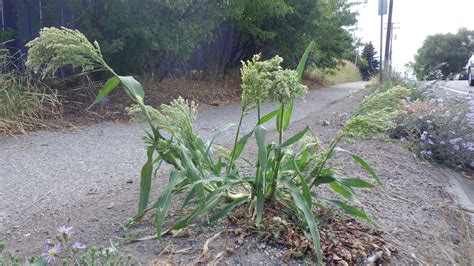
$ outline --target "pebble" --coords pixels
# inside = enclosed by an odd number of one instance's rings
[[[331,123],[327,120],[321,120],[320,122],[321,126],[329,126],[330,124]]]
[[[111,203],[107,205],[107,209],[112,209],[114,207],[114,203]]]

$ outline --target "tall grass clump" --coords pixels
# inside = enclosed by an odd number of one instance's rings
[[[322,85],[334,85],[344,83],[352,82],[361,81],[362,79],[361,75],[357,67],[351,61],[343,60],[341,64],[334,69],[323,69],[319,68],[314,64],[310,64],[304,73],[304,78],[312,81]]]
[[[323,263],[318,226],[321,221],[314,211],[326,209],[327,204],[338,207],[343,211],[374,224],[362,209],[352,205],[358,202],[355,192],[356,188],[374,188],[374,184],[358,178],[340,176],[336,169],[328,165],[328,161],[337,153],[346,153],[361,166],[376,183],[383,187],[379,178],[372,168],[359,156],[337,147],[339,139],[335,139],[326,150],[322,149],[316,137],[310,134],[309,126],[290,136],[288,130],[291,119],[294,99],[304,97],[307,89],[301,82],[303,70],[314,43],[309,45],[296,70],[281,68],[282,59],[278,56],[262,62],[257,54],[252,60],[242,63],[241,73],[243,89],[240,118],[237,124],[230,123],[215,133],[211,140],[205,140],[196,133],[193,127],[198,107],[192,102],[179,98],[156,109],[143,103],[144,89],[133,77],[117,75],[99,56],[100,52],[98,44],[91,45],[80,32],[67,29],[46,28],[42,30],[40,36],[27,46],[32,50],[27,65],[35,70],[42,71],[41,64],[55,64],[44,69],[49,70],[68,65],[89,70],[98,64],[100,69],[107,69],[112,76],[98,93],[95,103],[121,85],[136,104],[129,108],[130,115],[148,122],[149,128],[144,135],[147,159],[141,170],[140,189],[137,214],[131,222],[139,221],[148,212],[154,212],[156,234],[159,239],[169,231],[182,229],[199,220],[207,224],[215,222],[230,213],[236,207],[244,204],[248,206],[249,216],[255,224],[264,225],[264,207],[283,208],[292,213],[292,218],[310,237],[319,264]],[[162,188],[157,199],[151,200],[150,193],[152,175],[163,162],[173,167],[166,186]],[[190,210],[167,228],[163,228],[172,200],[178,194],[185,194],[185,199],[181,207]],[[224,152],[213,144],[221,134],[229,129],[236,129],[234,141],[230,150]],[[254,160],[241,157],[251,138],[256,141],[257,155]],[[242,122],[252,110],[258,113],[252,130],[243,133]],[[322,197],[317,191],[322,186],[327,186],[340,197],[336,199]],[[260,107],[264,101],[278,102],[278,108],[264,115]],[[275,117],[277,138],[270,140],[266,126]],[[69,55],[77,58],[72,60],[57,55]]]
[[[55,93],[50,90],[43,84],[35,80],[27,73],[21,72],[14,64],[8,50],[4,48],[0,48],[0,134],[9,135],[20,133],[24,133],[30,130],[47,127],[48,123],[44,120],[60,117],[61,113],[61,105]]]

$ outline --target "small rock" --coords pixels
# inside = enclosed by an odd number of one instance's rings
[[[321,120],[320,122],[321,126],[329,126],[330,124],[331,123],[327,120]]]
[[[107,205],[107,209],[112,209],[114,207],[114,203],[111,203]]]
[[[264,249],[266,247],[266,243],[262,242],[261,242],[257,244],[257,248],[262,249]]]
[[[125,182],[128,184],[132,184],[133,182],[132,178],[131,180],[130,178],[129,180]]]

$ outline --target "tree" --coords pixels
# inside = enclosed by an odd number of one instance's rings
[[[312,56],[312,60],[319,68],[331,68],[336,67],[340,59],[345,59],[346,52],[353,50],[352,40],[352,36],[347,28],[356,24],[356,13],[351,12],[350,5],[344,1],[332,0],[285,0],[286,4],[290,7],[290,11],[283,17],[271,20],[267,26],[269,30],[276,33],[274,37],[265,41],[262,48],[263,53],[268,57],[278,54],[284,58],[287,66],[294,67],[297,63],[300,56],[309,42],[313,40],[317,43]]]
[[[119,0],[48,0],[43,5],[43,17],[56,16],[59,7],[74,11],[75,26],[91,39],[101,43],[103,54],[112,67],[122,74],[140,74],[146,72],[157,72],[162,76],[185,73],[194,69],[212,73],[221,74],[257,53],[262,53],[262,57],[269,58],[278,54],[284,58],[286,66],[295,67],[300,56],[308,44],[313,40],[317,43],[311,60],[322,68],[335,67],[339,61],[347,56],[347,52],[352,50],[352,38],[348,28],[356,23],[356,14],[350,11],[350,4],[339,0],[234,0],[199,1],[191,0],[172,1],[140,0],[129,1]]]
[[[464,28],[460,28],[456,34],[451,33],[443,34],[438,34],[427,37],[415,56],[415,60],[412,66],[418,80],[430,78],[436,70],[441,70],[444,79],[450,74],[461,72],[474,48],[474,30],[468,30]]]
[[[376,54],[377,54],[376,50],[374,46],[371,42],[367,43],[366,43],[364,47],[362,52],[361,59],[359,62],[358,66],[362,76],[364,80],[367,80],[372,76],[376,75],[379,71],[379,62],[376,58]]]

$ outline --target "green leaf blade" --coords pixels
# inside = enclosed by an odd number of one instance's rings
[[[141,170],[140,179],[140,186],[139,203],[138,214],[142,214],[145,209],[147,208],[150,194],[151,186],[151,179],[153,171],[153,155],[155,150],[154,147],[148,147],[147,150],[147,160],[145,164],[143,166]]]
[[[302,79],[305,67],[309,57],[310,52],[313,50],[316,44],[315,41],[311,41],[311,42],[307,47],[304,53],[301,58],[299,63],[296,69],[298,80],[300,83],[302,80]]]
[[[312,239],[314,248],[316,252],[318,263],[318,265],[323,265],[322,260],[322,253],[320,243],[320,238],[318,230],[316,220],[315,222],[314,216],[311,209],[307,205],[303,197],[298,188],[292,181],[285,177],[280,177],[283,183],[291,192],[294,202],[298,208],[298,209],[302,211],[308,225]]]
[[[305,128],[294,135],[281,144],[280,147],[281,148],[291,145],[295,143],[301,139],[309,130],[309,128],[307,125]]]
[[[121,82],[119,78],[115,76],[113,76],[107,80],[105,84],[99,91],[94,101],[91,106],[92,106],[98,103],[105,97],[114,90],[116,89],[116,88],[120,83]]]

